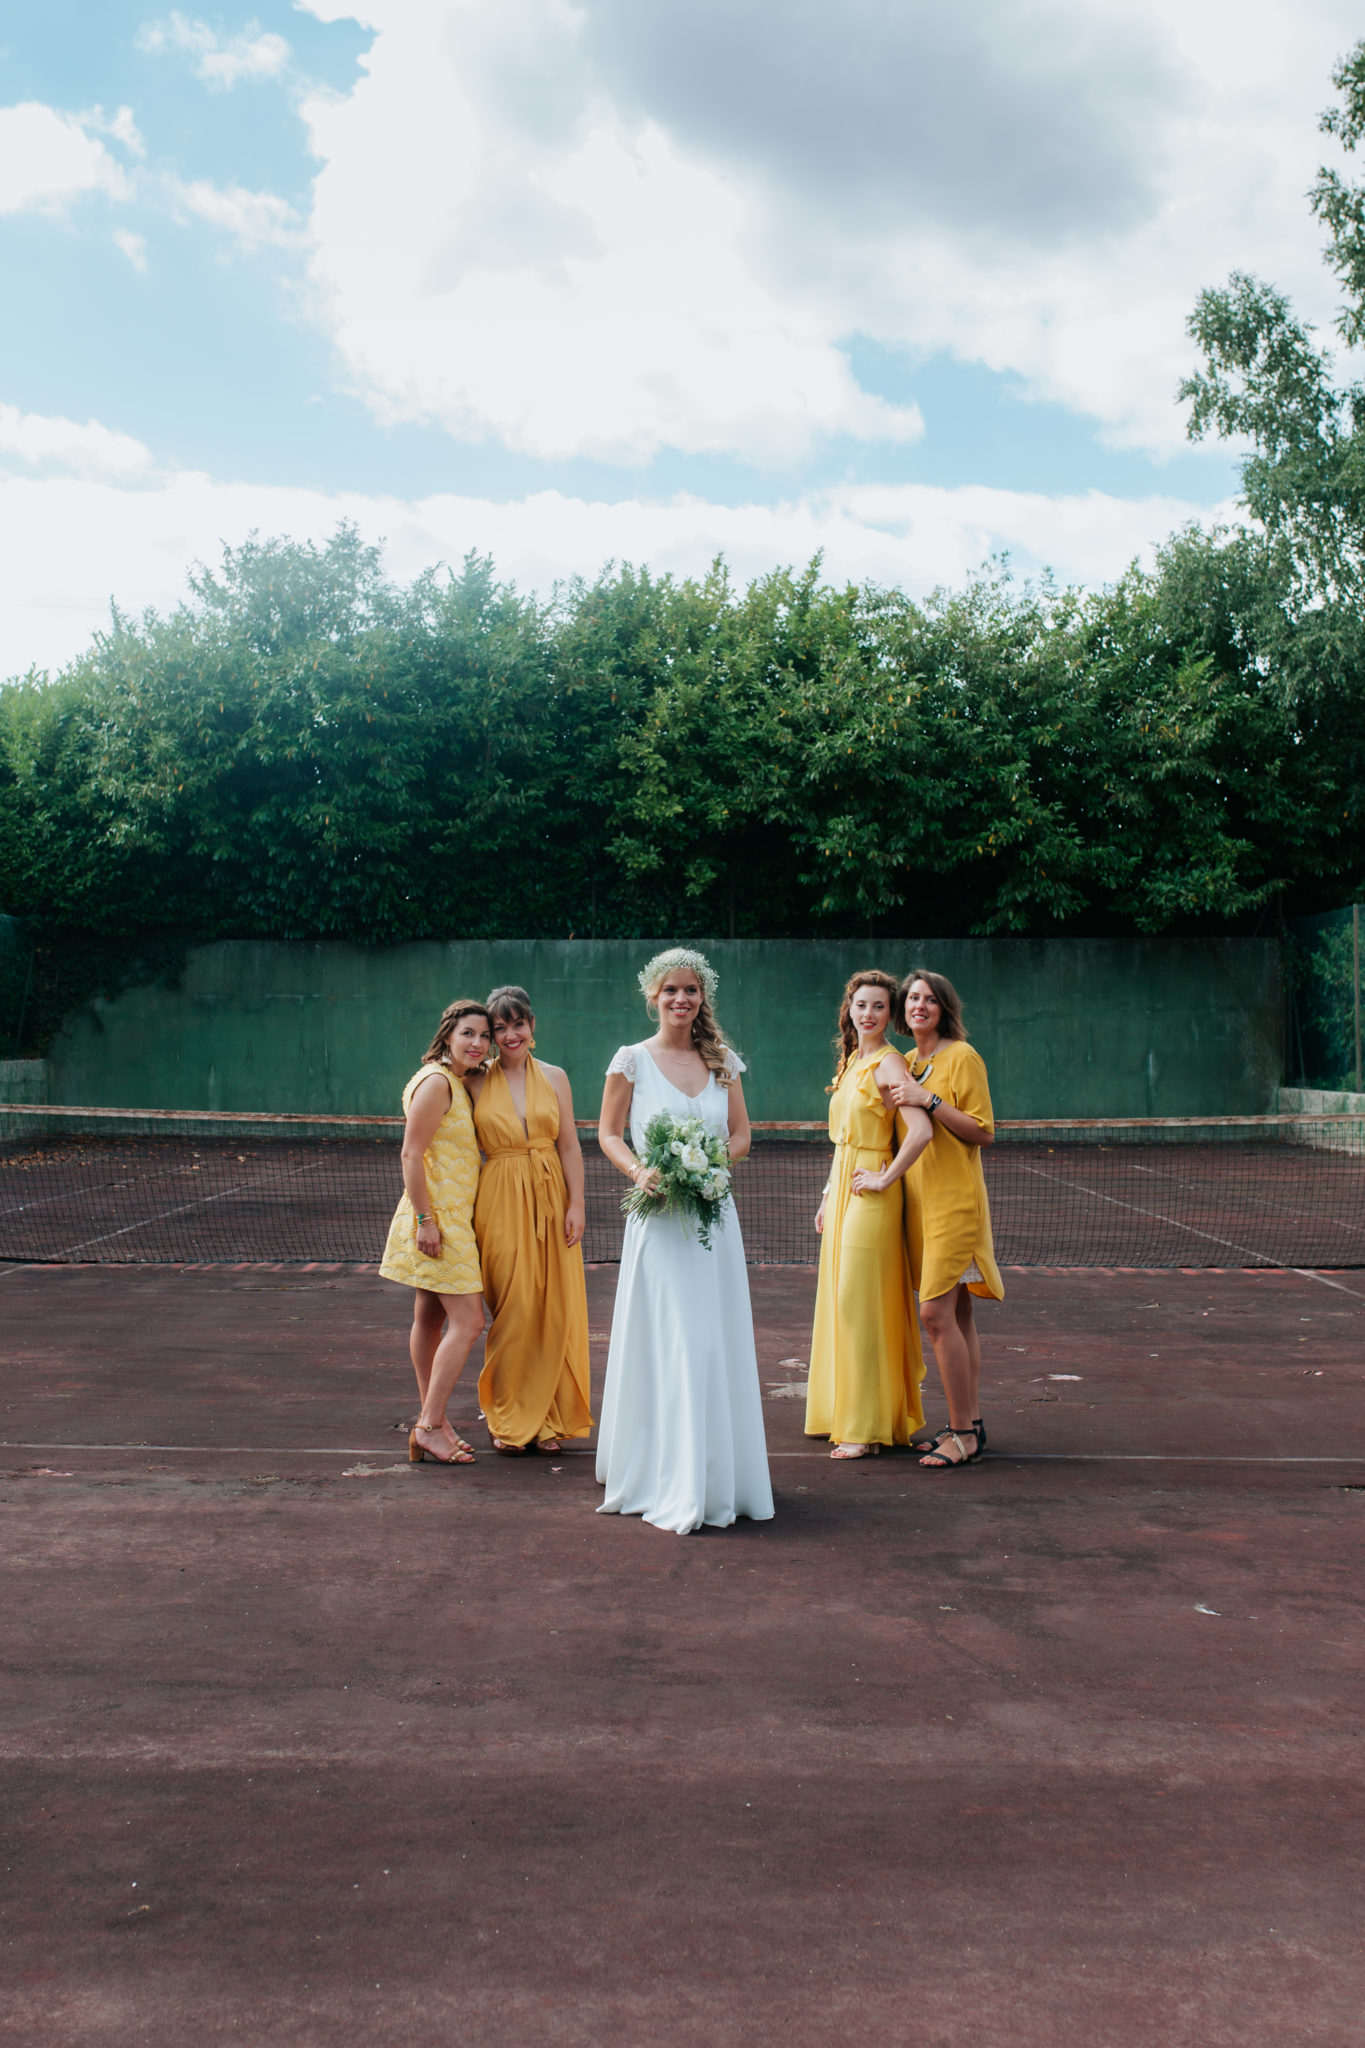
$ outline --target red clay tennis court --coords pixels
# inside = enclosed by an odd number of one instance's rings
[[[590,1457],[495,1459],[458,1471],[406,1465],[406,1296],[368,1271],[313,1266],[0,1268],[6,1551],[5,2037],[37,2048],[204,2044],[668,2044],[668,2048],[811,2048],[851,2036],[924,2048],[1148,2048],[1358,2043],[1362,2010],[1359,1565],[1365,1497],[1365,1275],[1281,1270],[1009,1271],[1007,1302],[984,1313],[993,1455],[960,1474],[928,1474],[903,1454],[841,1468],[800,1435],[813,1275],[800,1269],[752,1271],[778,1517],[684,1540],[596,1514]],[[600,1373],[615,1269],[589,1276]],[[455,1424],[481,1444],[470,1374],[452,1404]]]

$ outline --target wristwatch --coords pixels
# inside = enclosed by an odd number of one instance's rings
[[[937,1110],[942,1105],[942,1098],[936,1094],[932,1094],[926,1106],[926,1112],[932,1118]]]

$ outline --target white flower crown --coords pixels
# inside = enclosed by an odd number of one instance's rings
[[[660,952],[639,972],[638,981],[641,992],[648,999],[650,992],[663,976],[676,969],[689,968],[695,973],[701,983],[706,1002],[714,1007],[718,981],[717,975],[705,957],[698,952],[684,947],[674,947]]]

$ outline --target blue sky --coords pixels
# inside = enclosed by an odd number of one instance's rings
[[[686,572],[723,547],[743,574],[824,547],[832,572],[927,588],[1003,548],[1025,568],[1102,581],[1185,518],[1227,515],[1237,478],[1230,451],[1188,447],[1173,390],[1189,356],[1182,326],[1195,292],[1236,266],[1263,271],[1331,315],[1303,193],[1321,149],[1314,120],[1354,31],[1347,7],[1308,0],[1292,35],[1282,6],[1054,1],[1028,15],[988,0],[952,15],[916,0],[697,0],[689,11],[644,0],[312,0],[224,10],[52,0],[6,19],[0,48],[0,255],[11,318],[0,324],[0,514],[8,537],[0,673],[69,658],[109,604],[173,603],[191,561],[258,530],[322,534],[345,515],[388,542],[395,574],[487,547],[507,573],[538,585],[624,555]]]

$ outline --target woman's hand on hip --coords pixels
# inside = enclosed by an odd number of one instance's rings
[[[862,1169],[857,1169],[852,1176],[851,1187],[854,1195],[884,1192],[889,1183],[885,1175],[881,1173],[872,1173]]]
[[[581,1243],[585,1228],[585,1205],[571,1202],[566,1209],[564,1221],[565,1244],[571,1248]]]

